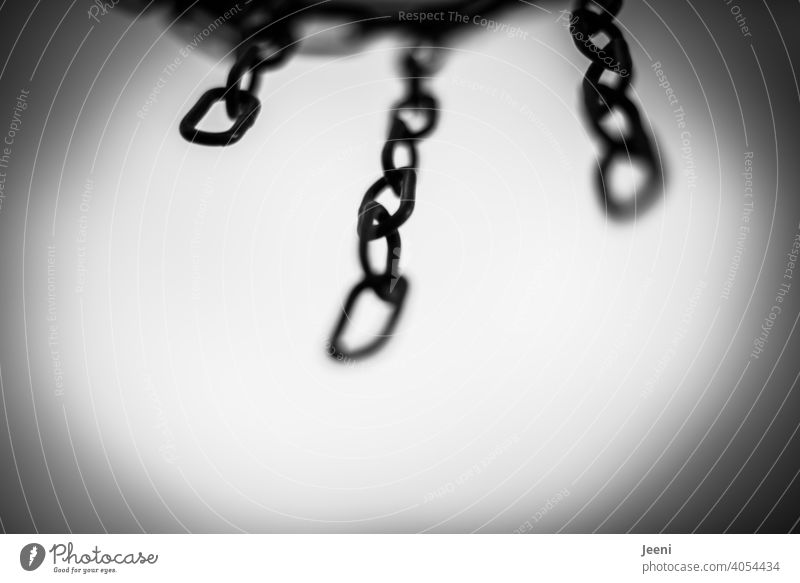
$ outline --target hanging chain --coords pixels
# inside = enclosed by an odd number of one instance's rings
[[[273,23],[263,28],[246,31],[242,42],[237,49],[237,58],[230,70],[225,87],[213,88],[205,92],[184,117],[179,126],[181,135],[188,141],[203,145],[226,146],[237,142],[254,123],[260,111],[260,102],[256,95],[259,89],[261,77],[265,72],[280,67],[296,49],[298,44],[292,33],[288,20],[273,16],[265,21]],[[210,132],[197,129],[198,125],[207,114],[213,105],[220,101],[224,101],[227,115],[234,122],[228,130],[218,132]],[[243,85],[244,79],[249,73],[250,79],[246,89]]]
[[[205,92],[183,118],[179,127],[180,133],[188,141],[201,145],[224,146],[235,143],[253,126],[262,106],[256,95],[262,73],[281,66],[289,54],[295,51],[299,43],[292,33],[289,21],[309,20],[315,17],[336,17],[348,19],[353,29],[363,36],[372,32],[400,26],[412,31],[417,37],[436,38],[454,30],[463,28],[463,19],[429,20],[422,17],[434,11],[432,7],[390,10],[351,0],[297,2],[293,0],[273,0],[263,3],[247,1],[247,7],[231,17],[231,24],[246,31],[235,63],[231,69],[225,87],[213,88]],[[475,16],[489,16],[513,4],[519,0],[458,0],[434,10],[443,14],[445,9],[470,20]],[[214,105],[222,100],[232,124],[228,130],[217,132],[199,131],[198,126]],[[183,15],[195,8],[203,14],[220,10],[217,0],[175,0],[172,13]],[[252,23],[265,23],[270,25],[253,32]],[[243,89],[242,82],[247,73],[251,75],[249,85]]]
[[[407,85],[406,95],[392,108],[387,139],[381,153],[382,175],[365,193],[358,210],[357,233],[359,238],[358,253],[364,277],[350,290],[327,347],[328,354],[336,360],[346,361],[375,352],[389,339],[401,314],[409,288],[408,280],[398,271],[402,247],[399,229],[410,217],[415,207],[418,160],[417,143],[433,131],[438,119],[438,101],[424,86],[439,64],[437,50],[417,46],[406,54],[402,63]],[[592,61],[582,82],[583,104],[591,128],[604,145],[597,171],[597,190],[608,214],[619,219],[633,217],[657,198],[663,185],[663,167],[637,108],[626,93],[633,79],[633,63],[628,44],[615,21],[624,0],[577,0],[575,10],[570,14],[569,29],[577,48]],[[245,21],[239,22],[245,33],[225,86],[207,90],[179,124],[182,136],[193,143],[224,146],[237,142],[254,123],[262,105],[256,96],[262,74],[282,65],[299,44],[290,26],[297,13],[289,13],[289,0],[279,0],[270,7],[259,5],[247,16],[250,22],[270,22],[268,26],[249,30]],[[341,342],[358,299],[368,289],[392,309],[379,335],[358,349],[343,349]],[[381,27],[398,25],[399,14],[384,16],[353,4],[322,3],[303,7],[305,14],[349,16],[362,32]],[[612,164],[638,160],[647,172],[644,181],[628,198],[613,191],[610,182]],[[227,131],[211,132],[196,129],[213,105],[222,100],[232,124]],[[489,14],[511,3],[515,0],[462,0],[453,7],[464,14]],[[417,12],[408,12],[402,22],[422,37],[436,38],[456,25],[422,24],[423,18],[409,18]],[[370,263],[369,244],[384,238],[387,246],[385,263],[378,270]],[[603,126],[615,109],[623,115],[626,130],[608,130]],[[392,214],[377,199],[386,189],[399,199],[398,209]],[[399,166],[396,159],[398,148],[406,148],[409,163]],[[610,40],[602,47],[592,40],[601,34]],[[412,124],[409,113],[421,118],[421,124]]]
[[[424,88],[424,81],[434,73],[439,64],[438,52],[431,48],[415,47],[407,53],[402,63],[407,85],[407,93],[391,110],[388,136],[381,153],[382,175],[366,192],[358,209],[357,232],[359,239],[358,248],[363,277],[352,289],[344,303],[342,311],[327,346],[328,354],[336,360],[344,362],[373,353],[389,339],[401,314],[409,287],[408,280],[400,274],[399,267],[402,245],[399,229],[410,217],[415,207],[418,160],[417,142],[428,135],[434,130],[438,120],[438,103],[435,97]],[[369,289],[392,309],[381,331],[372,341],[357,349],[345,349],[340,342],[352,317],[356,302],[361,294]],[[369,244],[385,238],[387,248],[385,261],[380,271],[372,267],[369,256]],[[388,188],[400,201],[397,209],[393,214],[376,199]],[[401,146],[407,149],[408,165],[398,166],[395,155]],[[413,125],[408,116],[420,117]]]
[[[584,108],[594,133],[602,140],[604,148],[597,172],[597,190],[608,213],[616,218],[631,218],[655,200],[660,192],[663,174],[661,161],[656,156],[653,141],[642,123],[641,117],[636,106],[626,94],[633,79],[633,63],[628,44],[615,21],[622,6],[622,0],[578,0],[570,18],[569,28],[574,42],[579,51],[592,61],[582,83]],[[612,164],[616,161],[625,162],[641,161],[647,176],[631,197],[622,197],[613,191],[610,181]],[[615,108],[621,112],[626,121],[627,135],[623,135],[619,129],[608,131],[602,124]],[[602,34],[611,39],[602,47],[598,46],[591,38]],[[604,75],[615,78],[610,84],[601,80]]]

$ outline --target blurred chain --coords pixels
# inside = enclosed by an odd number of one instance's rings
[[[632,218],[656,199],[661,191],[663,173],[661,161],[656,156],[653,141],[642,123],[637,107],[626,94],[633,79],[633,64],[628,44],[615,21],[622,6],[623,0],[578,0],[570,18],[569,29],[577,49],[592,61],[582,83],[584,106],[591,128],[601,138],[604,147],[597,173],[597,188],[607,212],[617,218]],[[612,166],[615,162],[632,163],[638,159],[646,173],[643,183],[637,186],[633,196],[621,196],[613,191],[610,181]],[[618,127],[608,131],[603,124],[616,108],[621,113],[625,123],[620,126],[627,129],[627,135]],[[603,47],[599,46],[591,39],[604,34],[609,40]],[[604,76],[614,78],[608,82],[603,81]]]
[[[256,95],[260,85],[261,77],[265,72],[282,66],[290,55],[297,49],[298,43],[292,33],[288,17],[281,17],[284,3],[277,3],[270,12],[261,15],[262,21],[270,24],[259,28],[244,28],[243,40],[237,48],[237,58],[230,70],[225,87],[213,88],[205,92],[184,117],[179,126],[180,133],[188,141],[204,145],[225,146],[237,142],[254,123],[260,111],[260,102]],[[227,115],[233,122],[229,129],[221,132],[210,132],[197,129],[198,125],[207,114],[213,105],[224,100]],[[249,83],[244,88],[244,78],[250,76]]]
[[[417,142],[435,129],[438,118],[438,101],[423,85],[439,66],[439,52],[429,47],[415,47],[406,54],[402,62],[407,86],[406,94],[393,108],[386,142],[381,153],[382,175],[366,192],[359,207],[357,227],[359,257],[364,276],[350,291],[327,346],[328,354],[336,360],[346,361],[375,352],[389,339],[401,314],[409,288],[408,281],[399,271],[402,244],[399,229],[414,211],[418,160]],[[575,46],[592,61],[582,83],[583,105],[591,127],[603,142],[604,149],[597,170],[597,188],[602,202],[610,216],[622,218],[633,217],[658,197],[663,181],[663,168],[655,153],[654,143],[642,123],[638,109],[626,94],[633,78],[633,65],[629,47],[615,21],[623,0],[577,0],[576,9],[570,14],[569,27]],[[279,0],[273,3],[256,5],[236,26],[243,31],[243,39],[225,86],[207,90],[181,121],[180,132],[188,141],[208,145],[228,145],[237,142],[253,124],[260,110],[260,103],[256,95],[263,74],[282,65],[299,45],[292,28],[300,13],[346,17],[362,32],[403,24],[434,44],[453,26],[438,27],[432,22],[424,26],[409,11],[401,20],[399,14],[381,15],[358,4],[324,2],[306,6],[292,14],[288,0]],[[392,309],[379,335],[356,350],[344,348],[341,342],[360,296],[369,289]],[[632,196],[622,196],[611,189],[610,178],[614,162],[629,163],[638,160],[646,171],[645,179]],[[222,132],[208,132],[196,128],[214,104],[224,100],[226,112],[232,121],[231,128]],[[462,13],[486,14],[512,4],[512,0],[462,0],[458,7]],[[370,263],[369,244],[384,238],[387,244],[385,263],[377,270]],[[398,209],[392,214],[377,199],[386,189],[399,199]],[[624,120],[623,129],[608,130],[604,125],[617,109]],[[408,164],[398,165],[397,154],[402,147],[407,151]],[[600,47],[593,39],[602,36],[609,40]]]
[[[267,2],[248,2],[246,8],[238,11],[230,19],[232,25],[244,32],[235,63],[231,69],[225,87],[212,88],[204,93],[184,117],[179,126],[180,133],[186,140],[196,144],[222,146],[236,143],[254,123],[262,107],[256,95],[262,73],[281,66],[289,55],[297,49],[299,42],[292,33],[291,27],[298,22],[320,17],[346,18],[354,33],[363,35],[393,27],[401,27],[412,32],[416,38],[427,38],[434,41],[458,29],[464,30],[463,20],[427,20],[421,17],[431,12],[434,8],[406,8],[403,2],[380,7],[357,1],[345,0],[271,0]],[[436,9],[440,12],[447,10],[468,19],[478,15],[488,16],[515,4],[520,0],[460,0]],[[195,13],[216,14],[230,8],[230,0],[174,0],[173,13],[183,15]],[[199,131],[198,126],[214,105],[222,100],[232,124],[228,130],[220,132]],[[244,77],[249,74],[251,78],[245,89],[242,85]]]
[[[408,51],[402,63],[407,86],[406,94],[394,106],[391,112],[388,136],[381,153],[382,175],[366,192],[358,209],[357,232],[359,239],[359,257],[364,276],[350,291],[327,346],[328,353],[333,359],[344,362],[373,353],[390,338],[403,308],[409,287],[408,280],[400,274],[399,267],[402,245],[399,229],[410,217],[415,207],[418,159],[417,142],[428,135],[434,130],[438,120],[438,101],[424,86],[425,82],[437,69],[440,63],[440,54],[435,48],[415,47]],[[345,349],[341,342],[359,296],[369,289],[392,309],[379,334],[358,349]],[[374,269],[370,262],[369,244],[380,239],[386,239],[386,251],[385,262],[380,270]],[[376,199],[387,189],[400,200],[398,207],[393,214]],[[401,147],[407,150],[408,164],[398,165],[397,153]]]

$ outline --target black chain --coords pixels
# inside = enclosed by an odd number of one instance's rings
[[[288,19],[279,17],[280,12],[273,12],[264,19],[272,24],[263,28],[246,30],[243,41],[237,49],[237,58],[228,75],[226,86],[213,88],[205,92],[184,117],[179,126],[180,133],[186,140],[203,145],[226,146],[237,142],[254,123],[260,111],[260,102],[256,95],[260,85],[261,76],[267,71],[280,67],[297,48],[298,44],[292,33]],[[214,104],[224,100],[227,114],[234,124],[227,130],[220,132],[210,132],[197,129],[198,125],[207,114]],[[249,74],[250,79],[246,89],[242,86],[244,78]]]
[[[390,337],[402,311],[409,287],[408,280],[398,272],[402,246],[399,229],[410,217],[415,207],[418,159],[417,142],[434,131],[438,118],[438,103],[435,97],[424,88],[424,82],[438,67],[438,53],[435,49],[416,47],[408,52],[403,61],[403,70],[406,76],[407,94],[392,108],[387,139],[381,153],[382,175],[365,193],[358,210],[357,233],[359,237],[359,257],[364,276],[350,291],[327,345],[328,354],[336,360],[346,362],[372,353],[381,347]],[[392,309],[381,331],[372,341],[357,349],[344,348],[341,342],[359,296],[369,289]],[[385,239],[387,247],[385,264],[380,272],[372,267],[369,257],[369,244],[380,239]],[[399,206],[393,214],[376,199],[388,188],[399,200]],[[408,150],[408,164],[398,167],[396,160],[397,149],[404,147]],[[411,121],[403,118],[415,113],[420,119],[417,127],[412,127]]]
[[[350,291],[328,343],[328,354],[336,360],[346,361],[375,352],[389,339],[401,314],[409,288],[408,280],[398,272],[402,246],[399,230],[414,211],[418,162],[417,142],[434,130],[438,117],[438,101],[423,86],[438,65],[437,51],[416,46],[402,59],[408,92],[392,109],[387,140],[381,152],[383,174],[365,193],[358,212],[359,257],[364,276]],[[658,197],[663,183],[663,167],[655,153],[654,142],[644,127],[637,107],[626,94],[633,79],[633,65],[629,47],[615,21],[623,0],[577,0],[575,9],[570,16],[569,28],[577,48],[592,61],[582,83],[583,105],[592,129],[600,138],[604,147],[597,170],[597,190],[608,213],[613,217],[626,218],[635,216]],[[454,22],[424,24],[421,19],[405,16],[401,19],[398,12],[387,14],[362,5],[345,2],[324,2],[305,6],[291,13],[288,0],[279,0],[268,4],[253,4],[247,13],[236,17],[235,25],[245,33],[225,86],[208,90],[184,117],[180,125],[181,135],[190,142],[208,145],[228,145],[238,141],[253,124],[260,110],[260,102],[256,96],[262,73],[282,65],[299,44],[292,30],[294,21],[314,15],[347,17],[361,33],[402,25],[434,43],[457,26]],[[369,289],[392,310],[380,334],[359,349],[345,349],[341,342],[358,298]],[[636,189],[633,196],[625,198],[614,192],[609,182],[612,163],[640,160],[647,173],[644,183]],[[491,14],[518,0],[462,0],[447,8],[463,14]],[[207,132],[196,128],[214,104],[223,100],[233,126],[223,132]],[[381,270],[374,269],[369,260],[369,243],[384,238],[387,245],[386,261]],[[616,108],[626,120],[627,135],[606,130],[602,125]],[[377,199],[387,188],[400,199],[398,209],[392,214]],[[398,148],[407,148],[409,164],[397,167],[396,156]],[[414,127],[404,116],[413,112],[422,117],[421,127]],[[591,39],[604,34],[609,40],[602,48]],[[252,28],[252,22],[270,23],[258,29]],[[603,76],[615,77],[612,82],[604,82]],[[244,78],[249,74],[251,78],[245,87]]]
[[[584,107],[591,127],[603,142],[604,148],[597,172],[597,190],[609,215],[619,218],[631,218],[655,201],[661,191],[663,174],[661,161],[656,156],[653,141],[642,123],[637,107],[626,94],[633,79],[633,64],[628,44],[615,21],[622,6],[622,0],[578,0],[571,16],[569,28],[576,47],[592,61],[582,83]],[[616,161],[625,162],[639,160],[647,173],[644,183],[636,188],[634,196],[622,197],[613,191],[610,182],[611,165]],[[617,108],[627,120],[628,135],[622,135],[620,131],[607,131],[602,122]],[[591,38],[603,34],[610,40],[602,47],[598,46]],[[615,78],[610,84],[601,80],[604,74]]]
[[[514,4],[520,0],[463,0],[441,7],[407,9],[400,2],[393,8],[376,8],[363,3],[346,0],[325,1],[272,0],[264,3],[253,2],[230,18],[232,24],[245,31],[244,40],[239,48],[237,59],[230,71],[226,87],[213,88],[205,92],[183,118],[179,127],[180,133],[188,141],[201,145],[224,146],[236,143],[254,123],[260,111],[261,104],[256,96],[261,76],[265,71],[281,66],[288,55],[296,50],[298,42],[291,32],[291,26],[296,21],[322,17],[342,17],[351,21],[353,31],[362,35],[399,26],[414,31],[418,38],[438,39],[446,33],[465,28],[461,20],[442,20],[430,21],[414,16],[434,11],[456,12],[468,20],[477,15],[488,16]],[[191,19],[194,13],[213,14],[230,7],[228,0],[173,0],[172,12]],[[214,104],[223,100],[232,125],[228,130],[221,132],[210,132],[197,129]],[[241,88],[242,78],[249,73],[251,78],[247,88]],[[257,30],[252,29],[252,22],[270,24]]]

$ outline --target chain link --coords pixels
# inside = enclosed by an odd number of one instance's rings
[[[359,239],[359,257],[364,277],[352,289],[345,302],[328,344],[328,354],[336,360],[345,362],[368,355],[380,348],[391,336],[402,311],[409,287],[408,281],[399,271],[402,245],[399,229],[410,217],[415,207],[418,160],[417,143],[434,130],[438,120],[438,101],[424,86],[426,80],[440,67],[439,52],[432,48],[414,47],[406,55],[402,62],[408,91],[392,108],[387,139],[381,153],[382,176],[365,192],[358,210],[357,231]],[[392,309],[380,333],[358,349],[344,348],[342,341],[358,297],[369,289]],[[387,251],[383,271],[377,271],[369,261],[369,243],[385,238]],[[386,189],[399,199],[398,209],[392,213],[376,199]],[[408,149],[408,165],[399,166],[396,161],[397,150],[402,147]],[[418,117],[417,128],[410,126],[409,115]]]
[[[638,109],[626,93],[633,81],[633,63],[628,44],[615,21],[623,4],[622,0],[578,0],[570,21],[570,32],[577,49],[592,61],[582,82],[583,104],[591,129],[601,140],[604,146],[596,176],[597,190],[609,215],[616,218],[632,218],[655,201],[660,194],[663,181],[662,161],[657,158],[653,140],[643,125]],[[641,163],[646,173],[643,183],[636,187],[632,196],[623,196],[613,190],[610,180],[613,163],[630,164],[635,160]],[[626,136],[618,128],[610,132],[602,125],[615,109],[621,113],[628,130]],[[608,37],[608,42],[602,48],[591,39],[600,35]],[[614,78],[611,83],[603,80],[603,75]]]
[[[419,161],[417,144],[435,129],[438,121],[438,101],[426,88],[426,82],[440,66],[441,52],[432,46],[412,47],[404,56],[401,63],[406,83],[406,93],[392,108],[387,139],[381,151],[382,176],[366,190],[358,210],[358,254],[363,276],[346,298],[328,344],[328,354],[336,360],[347,361],[373,353],[390,338],[401,314],[410,285],[399,269],[402,247],[399,229],[412,215],[416,201],[417,170]],[[578,50],[591,61],[582,83],[583,105],[591,129],[600,138],[603,148],[596,174],[597,191],[608,214],[618,218],[634,217],[657,198],[663,185],[663,167],[655,152],[654,141],[644,127],[638,110],[627,94],[633,79],[633,64],[628,44],[615,21],[624,0],[577,0],[568,27]],[[261,106],[256,95],[263,73],[283,65],[299,44],[292,31],[296,13],[290,13],[288,0],[281,0],[271,5],[258,5],[248,16],[248,21],[236,23],[245,32],[225,86],[207,90],[180,123],[180,133],[191,142],[207,145],[229,145],[239,140],[255,121]],[[356,349],[344,348],[342,341],[359,297],[370,290],[391,309],[380,333],[371,341]],[[305,14],[347,16],[362,32],[397,25],[398,15],[385,17],[357,4],[321,3],[302,8]],[[622,196],[613,190],[609,180],[615,163],[631,163],[639,160],[646,172],[644,183],[634,190],[633,196]],[[224,132],[207,132],[196,128],[214,104],[223,100],[232,125]],[[488,14],[510,4],[511,0],[463,0],[450,8],[465,14]],[[430,46],[452,26],[421,25],[412,18],[408,28],[416,31],[417,38],[428,38]],[[387,250],[382,269],[376,269],[370,262],[370,243],[385,239]],[[607,130],[603,125],[616,109],[623,116],[627,132]],[[400,200],[393,214],[377,200],[387,189]],[[406,149],[407,165],[397,164],[400,149]],[[601,47],[593,39],[606,36],[609,40]],[[256,28],[251,24],[267,22],[267,26]]]
[[[282,66],[286,60],[299,46],[292,33],[288,19],[279,17],[280,3],[273,12],[266,17],[270,25],[262,28],[245,30],[243,40],[237,49],[237,57],[228,74],[226,86],[222,88],[213,88],[205,92],[198,101],[183,118],[179,127],[181,135],[188,141],[203,145],[226,146],[237,142],[254,123],[260,111],[261,105],[256,95],[260,86],[261,77],[265,72]],[[224,100],[227,115],[234,122],[229,129],[221,132],[208,132],[196,128],[214,104]],[[251,75],[247,88],[242,87],[246,75]]]

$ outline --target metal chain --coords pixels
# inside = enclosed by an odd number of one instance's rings
[[[655,201],[661,191],[663,173],[661,161],[656,156],[653,141],[642,123],[637,107],[626,94],[633,79],[633,63],[628,44],[615,21],[624,0],[578,0],[570,18],[569,29],[577,49],[592,61],[582,83],[584,108],[594,133],[602,140],[604,148],[597,171],[597,189],[602,202],[610,215],[617,218],[631,218]],[[611,167],[616,162],[628,163],[639,160],[647,174],[642,185],[637,187],[633,196],[623,197],[613,191],[610,181]],[[616,108],[624,116],[628,130],[627,136],[617,129],[609,132],[602,124]],[[609,40],[603,47],[598,46],[591,38],[604,34]],[[604,75],[615,78],[609,83],[602,81]]]
[[[414,212],[418,159],[417,142],[433,131],[438,119],[438,101],[423,85],[438,66],[438,51],[417,46],[407,53],[402,63],[407,85],[406,95],[393,107],[386,143],[381,151],[382,175],[366,192],[359,207],[357,227],[359,257],[364,277],[350,290],[327,346],[329,355],[337,361],[347,361],[373,353],[389,339],[401,314],[409,288],[408,280],[398,272],[402,246],[399,229]],[[654,142],[642,123],[638,109],[626,93],[633,79],[633,65],[629,47],[615,21],[624,0],[577,0],[575,9],[570,16],[569,29],[577,48],[592,61],[582,82],[583,104],[591,128],[605,146],[597,170],[597,191],[609,215],[619,218],[633,217],[658,198],[663,182],[663,167],[655,153]],[[181,136],[194,143],[225,146],[237,142],[254,123],[262,105],[256,96],[262,74],[282,65],[298,44],[292,30],[288,0],[282,0],[267,8],[260,6],[247,16],[251,22],[271,23],[258,29],[248,28],[245,22],[238,23],[245,33],[225,86],[208,90],[184,117],[180,125]],[[345,349],[341,343],[358,298],[369,289],[392,309],[379,335],[358,349]],[[381,18],[355,4],[321,3],[308,7],[305,16],[313,14],[354,18],[362,32],[398,24],[397,17]],[[609,180],[613,163],[641,161],[648,175],[631,197],[623,197],[613,191]],[[215,103],[223,101],[233,126],[222,132],[208,132],[196,128]],[[456,8],[463,12],[488,14],[511,4],[512,0],[463,0]],[[385,238],[387,246],[385,265],[379,270],[370,265],[369,243]],[[603,125],[616,108],[626,121],[627,133],[607,130]],[[446,31],[432,23],[427,29],[412,18],[419,38],[437,39]],[[392,213],[376,199],[388,188],[400,199],[398,209]],[[408,165],[398,166],[395,157],[399,148],[407,148]],[[422,125],[415,128],[405,117],[411,113],[422,117]],[[602,48],[592,40],[601,34],[609,38]],[[251,78],[245,88],[243,79],[249,74]],[[614,77],[607,83],[603,77]]]
[[[183,118],[179,127],[180,133],[188,141],[201,145],[224,146],[236,143],[253,125],[260,111],[261,104],[256,95],[262,74],[266,71],[281,66],[288,55],[296,50],[299,42],[291,33],[290,22],[318,17],[343,17],[350,21],[354,30],[363,35],[388,28],[401,26],[414,32],[418,38],[436,39],[457,29],[464,29],[463,20],[427,20],[419,16],[432,12],[434,7],[406,9],[401,2],[393,7],[378,8],[355,1],[318,2],[311,0],[300,2],[293,0],[273,0],[267,3],[253,3],[231,17],[231,23],[246,32],[225,87],[213,88],[205,92]],[[447,10],[467,19],[477,15],[489,16],[513,4],[519,0],[461,0],[436,9],[438,13]],[[216,102],[223,101],[232,124],[228,130],[220,132],[208,132],[197,128]],[[173,13],[184,15],[193,11],[216,13],[223,7],[219,0],[174,0]],[[247,87],[242,89],[242,80],[248,73],[252,76]],[[254,32],[251,23],[271,23]],[[265,46],[273,51],[265,56]]]
[[[424,88],[424,82],[439,66],[438,52],[431,48],[415,47],[408,52],[403,61],[403,69],[406,76],[407,92],[394,106],[391,112],[388,136],[381,153],[382,175],[366,192],[359,207],[357,226],[359,257],[364,276],[351,290],[344,303],[342,311],[327,345],[328,354],[337,361],[344,362],[373,353],[389,339],[401,314],[409,287],[408,280],[398,272],[402,246],[399,229],[410,217],[415,207],[418,160],[417,142],[428,135],[434,130],[438,120],[438,103],[436,98]],[[392,309],[380,333],[372,341],[357,349],[345,349],[341,342],[359,296],[369,289]],[[369,260],[369,244],[380,239],[385,239],[387,247],[385,263],[381,270],[374,269]],[[388,188],[399,200],[399,206],[393,214],[376,199]],[[408,165],[399,166],[396,161],[396,153],[401,146],[408,150]],[[413,113],[422,118],[413,126],[411,120],[403,119]]]
[[[213,88],[205,92],[183,118],[179,127],[181,135],[188,141],[203,145],[226,146],[237,142],[254,123],[260,111],[261,104],[256,95],[259,89],[261,77],[265,72],[282,66],[290,55],[297,49],[298,43],[292,33],[288,20],[279,18],[280,12],[275,11],[263,20],[272,24],[263,28],[246,30],[242,41],[237,50],[237,58],[230,70],[225,87]],[[221,132],[211,132],[197,129],[198,125],[207,114],[214,104],[224,100],[227,115],[234,122],[229,129]],[[246,88],[243,87],[243,80],[249,73],[250,79]]]

